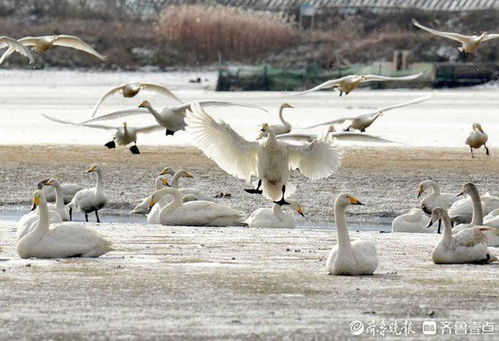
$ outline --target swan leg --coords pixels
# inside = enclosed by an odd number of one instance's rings
[[[343,93],[344,92],[340,90],[340,92],[339,96],[341,97]]]
[[[140,152],[137,146],[135,145],[132,146],[128,149],[130,150],[132,154],[140,154]]]
[[[474,158],[473,149],[470,145],[470,149],[472,158]]]
[[[95,213],[97,221],[97,223],[100,223],[100,220],[98,214],[98,210],[96,210]]]
[[[176,131],[174,131],[167,129],[166,130],[166,136],[171,135],[173,136],[175,132]]]
[[[88,218],[88,214],[86,212],[85,214],[85,218],[86,222],[89,222]]]
[[[350,125],[345,129],[343,130],[345,131],[350,131],[351,127],[351,125]]]
[[[360,132],[365,133],[366,130],[365,129],[361,129]]]
[[[111,141],[103,145],[110,149],[112,149],[116,147],[116,145],[114,141]]]
[[[484,144],[484,146],[486,150],[486,155],[490,155],[488,147]]]
[[[71,206],[69,209],[69,221],[72,221],[72,210],[73,210]]]
[[[285,200],[285,192],[286,188],[284,184],[282,187],[282,197],[279,201],[275,201],[273,202],[281,206],[284,205],[289,205],[290,203]]]
[[[441,221],[439,218],[438,225],[437,234],[440,234],[441,232]]]
[[[251,194],[261,194],[264,192],[261,190],[260,189],[262,182],[261,178],[258,182],[257,188],[255,189],[243,189],[247,192]]]

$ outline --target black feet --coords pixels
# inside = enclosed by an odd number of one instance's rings
[[[86,212],[85,214],[85,218],[86,222],[89,222],[88,218],[88,214]]]
[[[340,98],[343,94],[343,91],[340,91],[339,97],[340,95]]]
[[[350,131],[351,127],[352,126],[349,126],[345,129],[343,130],[346,132]]]
[[[176,131],[174,131],[167,129],[166,132],[166,136],[171,135],[173,136],[175,132]]]
[[[111,141],[107,143],[103,146],[105,146],[110,149],[112,149],[116,147],[116,145],[114,141]]]
[[[289,205],[290,203],[285,200],[284,197],[282,198],[278,201],[275,201],[273,202],[281,206],[284,205]]]
[[[72,209],[70,206],[69,211],[69,221],[72,221]]]
[[[484,146],[486,150],[486,155],[490,155],[488,147],[484,145]]]
[[[96,210],[95,212],[97,223],[100,223],[99,214],[98,216],[98,211]]]
[[[135,145],[132,146],[128,149],[130,150],[132,154],[140,154],[140,152],[137,146]]]
[[[262,190],[256,189],[244,189],[247,193],[254,194],[262,194],[263,192]]]

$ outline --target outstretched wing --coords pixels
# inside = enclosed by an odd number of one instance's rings
[[[86,124],[92,122],[104,120],[110,120],[129,116],[143,114],[150,114],[150,113],[147,109],[143,108],[132,108],[130,109],[126,109],[120,110],[107,114],[90,119],[79,123],[80,124]]]
[[[386,81],[390,80],[401,81],[412,80],[416,79],[422,75],[423,73],[419,72],[421,73],[406,76],[398,77],[391,77],[387,76],[375,75],[367,74],[369,75],[364,75],[362,80],[360,82],[362,83],[372,81]]]
[[[303,128],[305,129],[309,129],[325,125],[343,124],[345,121],[349,121],[354,119],[358,117],[357,116],[355,117],[345,117],[337,119],[330,121],[324,122],[310,126],[306,127]]]
[[[420,103],[428,100],[432,98],[433,96],[433,94],[425,96],[423,96],[419,97],[409,101],[397,104],[384,107],[377,109],[376,113],[377,112],[385,112],[394,109],[406,106],[413,104]]]
[[[99,107],[105,99],[109,97],[122,90],[124,85],[125,84],[112,88],[105,93],[99,100],[95,106],[93,111],[91,117],[95,117],[96,114]]]
[[[68,47],[80,50],[88,53],[102,60],[106,60],[107,57],[99,53],[88,44],[78,37],[70,35],[57,35],[54,40],[53,46],[59,46]]]
[[[138,128],[136,129],[137,133],[149,133],[153,132],[157,130],[164,130],[165,128],[159,125],[149,125],[151,126],[146,126]]]
[[[315,91],[323,89],[325,89],[333,87],[339,84],[339,82],[343,79],[341,78],[338,79],[330,80],[323,83],[315,87],[297,94],[295,95],[298,96]]]
[[[414,25],[432,34],[443,37],[461,42],[467,41],[471,39],[471,37],[469,36],[464,35],[456,33],[440,31],[427,27],[421,24],[414,19],[412,21]]]
[[[0,59],[0,64],[2,64],[5,59],[14,52],[18,52],[28,58],[31,64],[35,63],[34,62],[34,56],[30,49],[26,47],[14,39],[6,36],[0,36],[0,49],[7,47],[9,48],[5,52]]]
[[[167,96],[171,97],[180,103],[184,102],[181,100],[168,89],[167,88],[153,83],[141,82],[140,81],[141,87],[141,89],[144,89],[159,93]]]
[[[289,154],[289,164],[292,169],[299,169],[302,174],[311,179],[314,180],[326,177],[334,173],[341,163],[341,153],[336,145],[330,144],[324,141],[317,139],[306,145],[301,146],[291,145],[287,145]]]
[[[275,137],[279,140],[288,140],[302,142],[312,142],[313,139],[317,138],[316,134],[296,133],[289,133],[287,134],[282,134]]]
[[[349,132],[335,132],[330,135],[340,141],[356,141],[363,142],[384,143],[394,143],[396,142],[390,140],[375,136],[363,133]]]
[[[499,34],[487,34],[485,38],[481,41],[485,41],[499,38]]]
[[[191,107],[192,112],[189,112],[185,120],[187,124],[185,130],[191,134],[194,144],[207,156],[216,162],[218,166],[228,173],[245,180],[250,181],[252,175],[257,175],[257,155],[259,144],[256,142],[251,142],[246,140],[238,134],[227,124],[222,121],[217,122],[205,112],[198,102],[194,102]]]
[[[88,124],[74,123],[76,122],[67,121],[51,117],[47,115],[43,114],[41,115],[52,121],[63,124],[77,126],[81,126],[93,128],[109,130],[116,130],[117,128],[115,127],[102,125]]]
[[[208,100],[199,100],[201,101],[197,101],[202,107],[215,106],[219,106],[223,107],[228,106],[237,106],[249,108],[254,108],[267,112],[269,111],[265,109],[255,105],[248,104],[244,104],[229,102],[224,101]]]

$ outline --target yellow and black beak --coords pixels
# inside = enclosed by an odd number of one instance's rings
[[[418,194],[417,198],[419,198],[424,192],[424,187],[421,185],[420,185],[418,190]]]
[[[152,197],[149,203],[149,207],[150,209],[154,206],[155,202],[153,198]]]
[[[165,178],[164,178],[160,181],[162,181],[163,186],[169,186],[168,180]]]
[[[461,192],[457,194],[456,197],[458,197],[464,195],[464,192]]]
[[[88,169],[87,173],[90,173],[95,171],[96,167],[94,166],[92,166],[92,167]]]
[[[481,125],[479,125],[478,128],[480,132],[484,133],[484,131]]]
[[[40,202],[40,197],[34,197],[33,200],[33,204],[31,210],[32,211],[34,210],[39,206]]]
[[[185,174],[187,178],[193,178],[193,177],[192,173],[188,172],[185,173]]]
[[[355,205],[365,205],[359,201],[359,200],[352,196],[349,196],[349,200],[350,204]]]
[[[303,210],[301,207],[298,207],[296,211],[297,211],[297,214],[298,212],[301,216],[305,217]]]

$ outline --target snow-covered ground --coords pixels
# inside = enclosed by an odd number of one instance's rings
[[[140,80],[157,82],[171,88],[184,101],[199,99],[213,99],[257,105],[267,109],[269,113],[257,110],[238,107],[208,108],[209,112],[231,124],[236,130],[248,138],[255,138],[260,122],[276,122],[278,106],[285,101],[292,104],[295,109],[286,109],[285,116],[297,128],[336,118],[364,113],[380,107],[406,101],[431,93],[431,89],[415,90],[356,90],[347,96],[339,97],[337,92],[321,92],[300,96],[282,92],[213,92],[217,76],[216,72],[100,72],[37,70],[1,70],[0,75],[0,144],[76,144],[101,145],[110,140],[110,132],[101,130],[60,125],[45,119],[39,114],[43,113],[68,120],[79,121],[89,118],[93,107],[103,93],[110,88],[131,80]],[[480,122],[489,136],[489,146],[499,146],[499,138],[494,135],[499,129],[499,122],[496,117],[499,107],[499,89],[493,85],[472,88],[436,90],[432,99],[424,103],[388,112],[368,129],[369,133],[380,136],[412,146],[432,146],[461,147],[473,122]],[[144,92],[131,99],[116,95],[108,99],[101,108],[100,113],[108,113],[119,109],[136,107],[143,99],[148,99],[155,108],[173,104],[172,100],[155,94]],[[189,144],[188,136],[182,132],[173,137],[165,137],[163,131],[141,136],[138,143],[142,145],[154,145]],[[135,125],[144,125],[154,123],[152,116],[140,115],[126,120]],[[119,126],[124,119],[102,123]],[[199,77],[202,84],[188,82]]]

